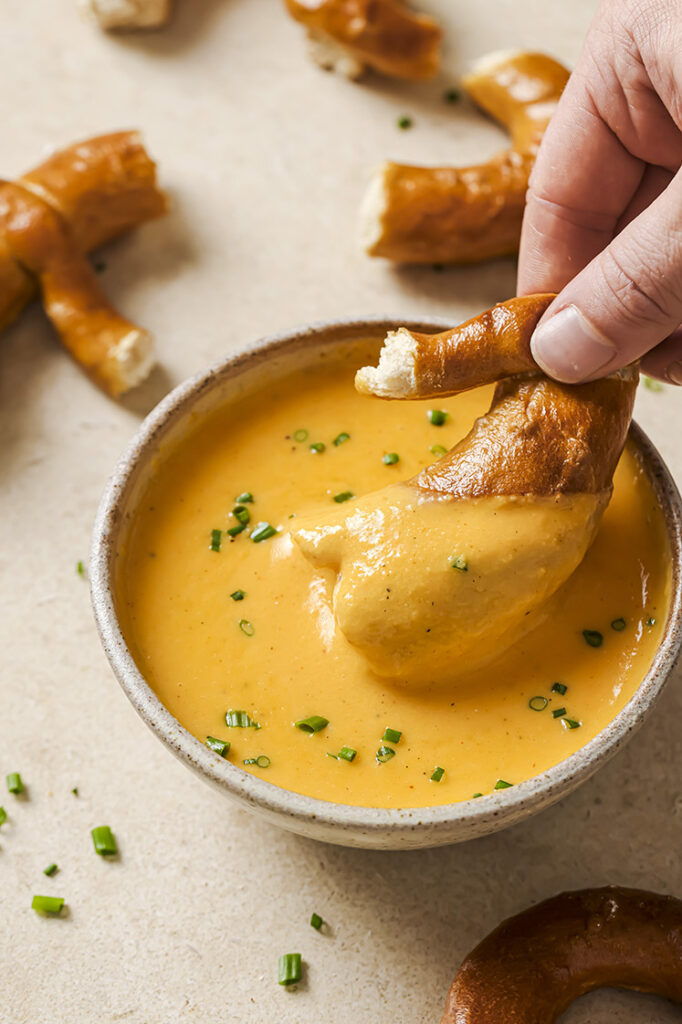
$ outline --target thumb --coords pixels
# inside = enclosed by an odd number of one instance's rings
[[[682,171],[678,171],[668,188],[630,224],[563,289],[543,316],[531,339],[531,349],[536,362],[550,376],[569,384],[604,376],[638,359],[665,339],[682,322]]]

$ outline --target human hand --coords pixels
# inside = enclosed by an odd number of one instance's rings
[[[682,386],[682,77],[682,0],[604,0],[589,30],[581,55],[544,138],[531,179],[520,247],[518,295],[550,291],[560,292],[537,327],[530,344],[535,359],[550,376],[569,383],[599,378],[641,357],[646,373]]]

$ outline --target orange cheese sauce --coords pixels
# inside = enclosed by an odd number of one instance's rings
[[[414,688],[377,677],[335,626],[327,601],[331,577],[315,570],[285,535],[298,516],[316,506],[334,507],[333,496],[349,490],[358,496],[411,476],[435,458],[430,446],[450,447],[489,406],[490,388],[439,402],[384,402],[355,394],[353,371],[376,355],[377,345],[366,341],[320,359],[313,351],[310,367],[282,377],[272,386],[204,419],[175,450],[164,452],[119,554],[117,599],[124,633],[142,673],[168,709],[202,742],[208,735],[230,742],[229,760],[243,768],[243,760],[265,754],[270,765],[244,767],[277,785],[318,798],[363,806],[414,807],[461,801],[493,790],[498,779],[517,784],[566,758],[602,730],[633,694],[647,672],[659,642],[668,607],[671,581],[668,542],[657,502],[634,452],[627,448],[616,472],[614,493],[595,540],[581,565],[551,600],[541,623],[498,658],[472,673]],[[231,513],[238,494],[252,492],[249,528],[232,539],[224,531],[237,524]],[[380,764],[375,758],[386,727],[403,733],[390,760]],[[227,727],[227,709],[246,711],[261,729]],[[312,736],[299,730],[293,723],[316,714],[330,723]],[[280,533],[257,544],[249,536],[257,522],[271,523]],[[439,428],[427,421],[427,409],[436,405],[450,414]],[[352,763],[332,758],[344,746],[358,751]],[[586,643],[583,630],[597,631],[604,639],[598,648]],[[219,552],[210,549],[212,530],[222,530]],[[386,466],[381,459],[386,452],[398,452],[400,462]],[[430,781],[436,765],[445,769],[440,782]],[[567,688],[564,694],[551,690],[556,681]],[[247,595],[237,602],[230,595],[240,589]],[[313,443],[324,443],[325,451],[310,452]],[[351,440],[332,443],[344,431]],[[566,729],[563,718],[580,724]]]

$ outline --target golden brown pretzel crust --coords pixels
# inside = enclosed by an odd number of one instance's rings
[[[115,397],[137,381],[150,347],[149,335],[116,313],[107,301],[84,253],[166,210],[166,196],[157,188],[154,163],[149,159],[136,132],[121,132],[85,141],[60,152],[15,182],[0,182],[0,330],[10,323],[40,287],[44,306],[66,348],[100,386]]]
[[[492,61],[488,59],[462,81],[468,93],[479,106],[508,129],[513,145],[483,164],[464,168],[440,167],[435,168],[386,163],[370,187],[363,208],[363,234],[367,254],[403,263],[473,263],[517,252],[527,186],[540,141],[570,74],[562,64],[543,54],[519,53]]]
[[[293,18],[306,26],[309,32],[332,40],[363,64],[390,76],[414,80],[427,79],[436,74],[440,61],[441,30],[433,18],[410,12],[399,0],[322,0],[314,6],[299,0],[286,0],[286,5]]]
[[[599,493],[608,489],[629,428],[638,378],[636,367],[587,384],[565,385],[545,377],[533,362],[529,345],[532,332],[554,296],[545,294],[511,299],[453,329],[433,336],[400,331],[413,354],[413,385],[392,395],[385,390],[374,392],[386,397],[408,398],[446,396],[499,381],[490,410],[476,422],[468,435],[444,456],[410,481],[425,493],[458,498],[492,495],[550,495],[566,493]]]
[[[607,887],[563,893],[503,922],[469,954],[458,971],[449,992],[441,1024],[552,1024],[576,998],[593,989],[609,985],[654,994],[682,1003],[682,900],[637,889]]]

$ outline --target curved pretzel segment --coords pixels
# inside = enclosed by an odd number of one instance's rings
[[[313,59],[325,69],[339,71],[350,79],[357,79],[369,68],[392,77],[415,80],[432,78],[439,70],[441,29],[433,19],[425,15],[412,13],[400,0],[286,0],[286,6],[292,17],[307,27]]]
[[[682,900],[637,889],[608,887],[563,893],[504,921],[465,958],[450,988],[441,1024],[553,1024],[577,997],[603,986],[618,987],[657,995],[682,1003]]]
[[[121,132],[87,140],[61,151],[15,182],[0,182],[0,330],[12,322],[39,287],[44,307],[64,346],[103,390],[115,397],[142,381],[152,366],[152,343],[150,334],[119,315],[108,302],[84,253],[165,212],[168,201],[156,184],[155,167],[136,132]]]
[[[490,55],[478,63],[462,83],[473,101],[508,130],[513,145],[483,164],[466,167],[424,167],[385,162],[370,182],[361,210],[361,240],[367,254],[400,263],[469,264],[517,253],[526,192],[539,144],[570,74],[566,68],[545,54],[520,52]]]

